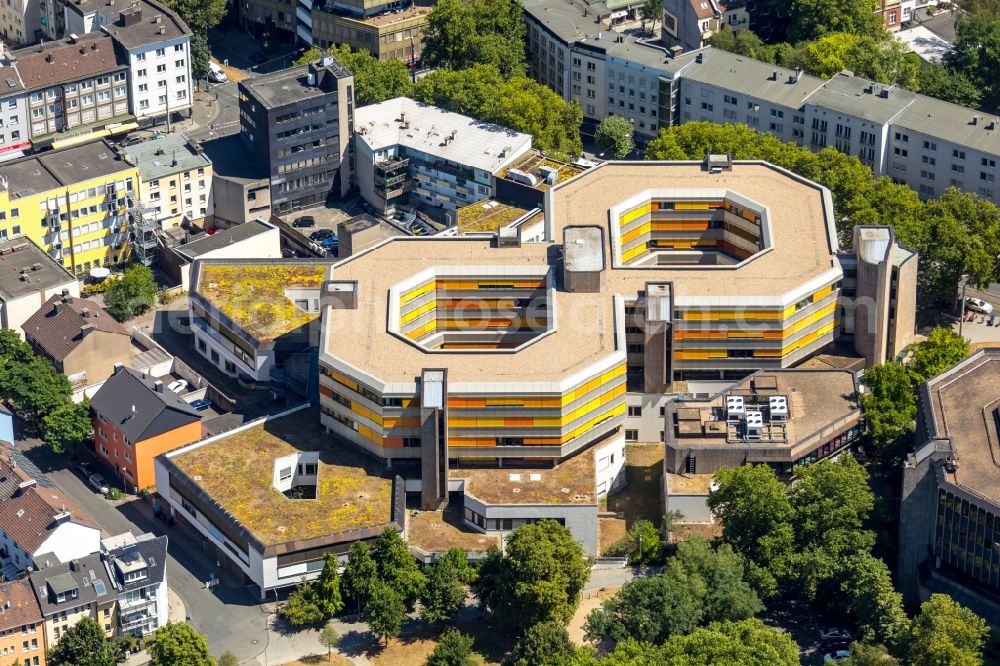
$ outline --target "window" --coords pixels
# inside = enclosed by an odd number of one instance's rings
[[[139,69],[136,74],[138,79],[139,78],[144,78],[147,74],[147,70],[143,68],[144,69]]]
[[[179,68],[183,68],[185,65],[185,60],[182,59],[180,60],[175,61],[175,67]]]
[[[953,158],[961,160],[966,160],[966,155],[965,151],[962,151],[957,149],[953,149]]]
[[[628,406],[628,417],[641,417],[642,414],[642,410],[641,406]]]
[[[929,156],[925,155],[923,156],[922,157],[922,162],[923,164],[927,164],[931,166],[936,166],[936,159],[932,157],[927,157]]]
[[[981,161],[982,166],[987,167],[993,168],[997,165],[996,164],[995,160],[992,159],[982,158]]]
[[[178,44],[174,46],[174,51],[177,52],[183,52],[184,48],[183,44]]]
[[[634,442],[638,441],[638,430],[626,429],[625,432],[625,440],[628,441]]]
[[[934,142],[924,140],[923,143],[923,148],[932,152],[936,152],[937,148],[937,144]]]
[[[156,71],[157,73],[161,73],[166,72],[167,67],[166,64],[159,64],[161,65],[157,65]]]
[[[165,55],[165,49],[161,48],[155,51],[156,58],[157,57],[161,57]]]

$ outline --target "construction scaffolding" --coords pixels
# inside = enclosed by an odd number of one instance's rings
[[[157,210],[144,205],[138,198],[134,190],[128,189],[116,193],[114,185],[108,184],[108,196],[113,202],[114,209],[117,213],[113,228],[117,231],[113,236],[113,244],[116,249],[120,249],[127,243],[130,249],[132,260],[147,266],[152,265],[156,259],[157,235],[160,228]]]

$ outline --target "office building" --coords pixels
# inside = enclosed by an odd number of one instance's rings
[[[213,175],[212,164],[199,144],[188,139],[182,134],[174,133],[125,148],[125,160],[137,167],[139,174],[139,198],[142,204],[153,212],[160,228],[167,229],[178,227],[184,219],[200,227],[212,214],[212,187]]]
[[[320,61],[239,82],[241,135],[250,159],[266,164],[271,181],[271,211],[277,215],[324,203],[329,196],[344,196],[353,184],[349,151],[354,118],[353,75],[330,55]]]
[[[844,335],[838,324],[838,309],[848,303],[829,190],[765,163],[735,163],[714,155],[704,163],[608,162],[547,189],[540,242],[523,243],[516,237],[392,238],[332,266],[321,296],[320,383],[321,422],[327,429],[420,478],[421,506],[437,508],[457,487],[465,491],[466,523],[491,534],[543,517],[561,519],[589,551],[595,553],[598,497],[620,483],[625,444],[631,430],[664,423],[659,411],[670,393],[691,392],[738,380],[755,371],[792,367]],[[915,284],[900,282],[899,289],[915,290]]]
[[[57,293],[49,299],[22,326],[25,338],[37,354],[50,361],[56,369],[67,377],[76,398],[91,397],[106,379],[112,375],[116,364],[130,363],[133,353],[132,340],[130,332],[94,301]]]
[[[240,134],[232,134],[200,144],[212,163],[213,176],[211,188],[213,205],[213,225],[217,228],[243,224],[261,218],[268,219],[271,213],[271,184],[268,174],[268,165],[248,159]]]
[[[122,266],[133,256],[134,243],[156,243],[146,235],[135,235],[131,242],[129,212],[135,209],[135,194],[138,190],[138,170],[120,156],[117,149],[103,142],[94,142],[60,150],[47,152],[0,164],[0,212],[9,237],[24,235],[73,274],[81,277],[95,267]]]
[[[996,165],[1000,155],[1000,122],[988,114],[841,72],[827,80],[708,47],[696,51],[670,50],[607,29],[567,0],[525,0],[529,76],[553,89],[567,101],[579,101],[584,115],[583,132],[590,135],[607,115],[619,115],[632,120],[640,146],[657,136],[661,128],[696,121],[738,123],[815,150],[829,146],[860,159],[876,174],[910,186],[926,199],[940,196],[949,185],[999,203]]]
[[[23,337],[22,325],[52,296],[64,294],[78,298],[80,291],[80,284],[74,276],[28,238],[21,235],[20,226],[2,221],[0,225],[0,328],[12,330]]]
[[[31,583],[26,579],[0,581],[0,605],[4,610],[0,615],[0,659],[28,666],[45,666],[46,662],[45,652],[46,648],[43,619]]]
[[[190,313],[196,351],[228,376],[245,378],[251,382],[273,382],[285,370],[303,361],[308,372],[310,351],[316,344],[321,291],[330,262],[321,260],[293,260],[257,259],[197,259],[191,270]]]
[[[401,97],[357,109],[355,119],[355,156],[357,184],[363,198],[379,210],[391,209],[399,203],[412,202],[440,208],[451,213],[459,208],[493,196],[493,178],[531,148],[532,136],[499,126],[485,124],[470,117]]]
[[[402,530],[405,511],[403,479],[389,475],[371,459],[326,435],[318,425],[315,411],[304,406],[247,424],[155,458],[157,490],[171,516],[204,539],[211,555],[258,590],[262,599],[273,590],[292,587],[320,575],[328,551],[343,559],[354,542],[372,542],[386,529]]]
[[[898,586],[908,603],[917,603],[933,592],[945,592],[993,623],[1000,619],[1000,554],[995,546],[1000,532],[1000,473],[995,456],[1000,428],[1000,348],[985,348],[920,387],[915,451],[904,462],[899,523]]]
[[[702,474],[710,476],[720,469],[748,464],[768,464],[780,477],[789,478],[801,467],[835,455],[862,437],[865,428],[857,398],[858,390],[854,373],[848,370],[822,369],[782,369],[756,372],[710,398],[678,396],[666,404],[664,429],[666,453],[664,467],[666,474]]]

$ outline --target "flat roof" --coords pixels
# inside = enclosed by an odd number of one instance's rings
[[[487,504],[495,505],[548,504],[579,505],[591,505],[597,503],[595,478],[594,447],[587,447],[587,449],[552,466],[495,468],[454,468],[449,470],[449,479],[463,479],[465,483],[464,492]]]
[[[211,166],[211,161],[203,152],[198,152],[183,133],[166,134],[160,138],[150,140],[125,148],[126,160],[136,165],[144,181],[154,180],[169,175],[189,170]]]
[[[999,346],[981,350],[949,370],[926,382],[922,388],[922,404],[929,440],[940,439],[949,443],[959,463],[953,472],[945,472],[945,477],[953,484],[1000,505],[1000,465],[997,461],[1000,447],[1000,350]]]
[[[327,91],[317,85],[309,85],[308,80],[311,65],[305,64],[276,72],[240,81],[239,86],[246,89],[262,104],[269,108],[289,105],[296,102],[333,94],[336,91]],[[339,78],[352,75],[344,66],[330,56],[324,56],[333,59],[333,63],[328,69]],[[325,68],[318,63],[314,63],[321,70]]]
[[[109,21],[100,28],[111,35],[127,49],[134,49],[191,35],[191,31],[184,21],[172,10],[155,0],[77,0],[65,3],[79,13],[85,13],[95,11],[104,15]],[[125,26],[119,17],[122,11],[140,11],[140,19],[134,24]]]
[[[212,163],[214,176],[236,181],[244,184],[269,179],[266,164],[261,161],[250,159],[238,131],[200,144]]]
[[[241,260],[204,260],[197,264],[192,289],[234,323],[260,341],[273,340],[305,325],[318,317],[319,313],[300,309],[286,290],[293,289],[317,290],[317,295],[326,278],[330,262],[305,260]]]
[[[531,146],[532,136],[502,126],[485,123],[470,117],[403,97],[396,98],[359,108],[355,112],[355,137],[365,142],[373,151],[397,145],[420,151],[452,162],[487,171],[492,173],[508,164],[518,155]],[[455,137],[448,141],[453,132]]]
[[[0,242],[0,300],[5,302],[74,282],[77,279],[62,266],[27,237],[20,237]],[[28,269],[26,281],[21,279],[22,269]],[[37,306],[41,307],[43,301],[40,296]]]
[[[384,468],[351,445],[341,442],[327,434],[319,422],[318,409],[299,411],[181,449],[167,456],[167,460],[218,505],[219,512],[230,517],[265,549],[290,542],[304,542],[353,531],[387,526],[392,522],[393,480],[383,473]],[[291,500],[272,486],[276,458],[301,452],[319,452],[317,498],[310,500]]]
[[[873,82],[841,72],[828,79],[807,101],[811,105],[854,116],[874,123],[885,124],[893,120],[918,97],[915,93],[893,86]]]
[[[687,445],[704,445],[737,446],[743,444],[759,446],[792,447],[828,426],[858,413],[857,391],[854,373],[846,369],[786,369],[761,370],[740,381],[708,400],[689,400],[672,403],[672,409],[680,420],[676,428],[683,428],[688,423],[694,424],[698,431],[673,437],[673,441],[679,449]],[[726,400],[728,396],[742,396],[749,401],[756,396],[767,402],[768,396],[783,396],[787,398],[788,415],[783,427],[786,439],[782,442],[750,440],[735,442],[728,438],[725,418]],[[724,420],[719,420],[720,409]]]
[[[210,252],[244,241],[277,228],[260,218],[216,232],[216,234],[208,235],[174,248],[181,254],[192,260]]]
[[[108,144],[102,140],[60,150],[50,151],[0,164],[0,175],[7,177],[7,187],[11,201],[61,187],[69,187],[81,182],[123,172],[131,168]]]
[[[762,162],[735,162],[731,171],[712,174],[699,162],[607,162],[551,189],[547,213],[554,242],[561,243],[566,226],[600,226],[604,231],[605,288],[600,294],[554,292],[556,331],[518,350],[516,364],[507,353],[469,353],[453,351],[428,357],[427,353],[388,332],[389,289],[427,269],[447,267],[488,275],[512,274],[520,268],[554,267],[550,243],[526,243],[518,248],[498,248],[490,239],[425,237],[393,239],[334,264],[331,279],[358,282],[358,309],[329,312],[325,324],[326,353],[335,359],[385,382],[411,385],[421,369],[429,365],[448,369],[449,382],[550,382],[564,379],[617,351],[613,294],[634,299],[648,281],[672,283],[675,304],[786,307],[811,292],[810,282],[834,280],[840,269],[836,261],[837,245],[828,190],[776,167]],[[772,247],[737,266],[702,267],[614,268],[612,261],[609,209],[633,197],[654,191],[713,197],[721,188],[731,191],[768,208]],[[343,344],[362,335],[366,344]]]

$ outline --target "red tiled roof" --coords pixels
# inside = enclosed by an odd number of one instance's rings
[[[126,64],[118,62],[112,38],[106,35],[93,33],[79,38],[73,43],[69,39],[58,42],[51,42],[18,50],[13,52],[16,68],[26,89],[37,89],[105,74],[119,68],[123,68]]]
[[[61,360],[66,358],[83,340],[82,329],[85,325],[93,325],[96,331],[100,331],[128,336],[129,332],[94,301],[84,299],[54,295],[22,325],[22,329],[50,357]]]
[[[0,631],[18,628],[23,625],[28,625],[42,622],[41,611],[29,580],[24,579],[0,582]]]

